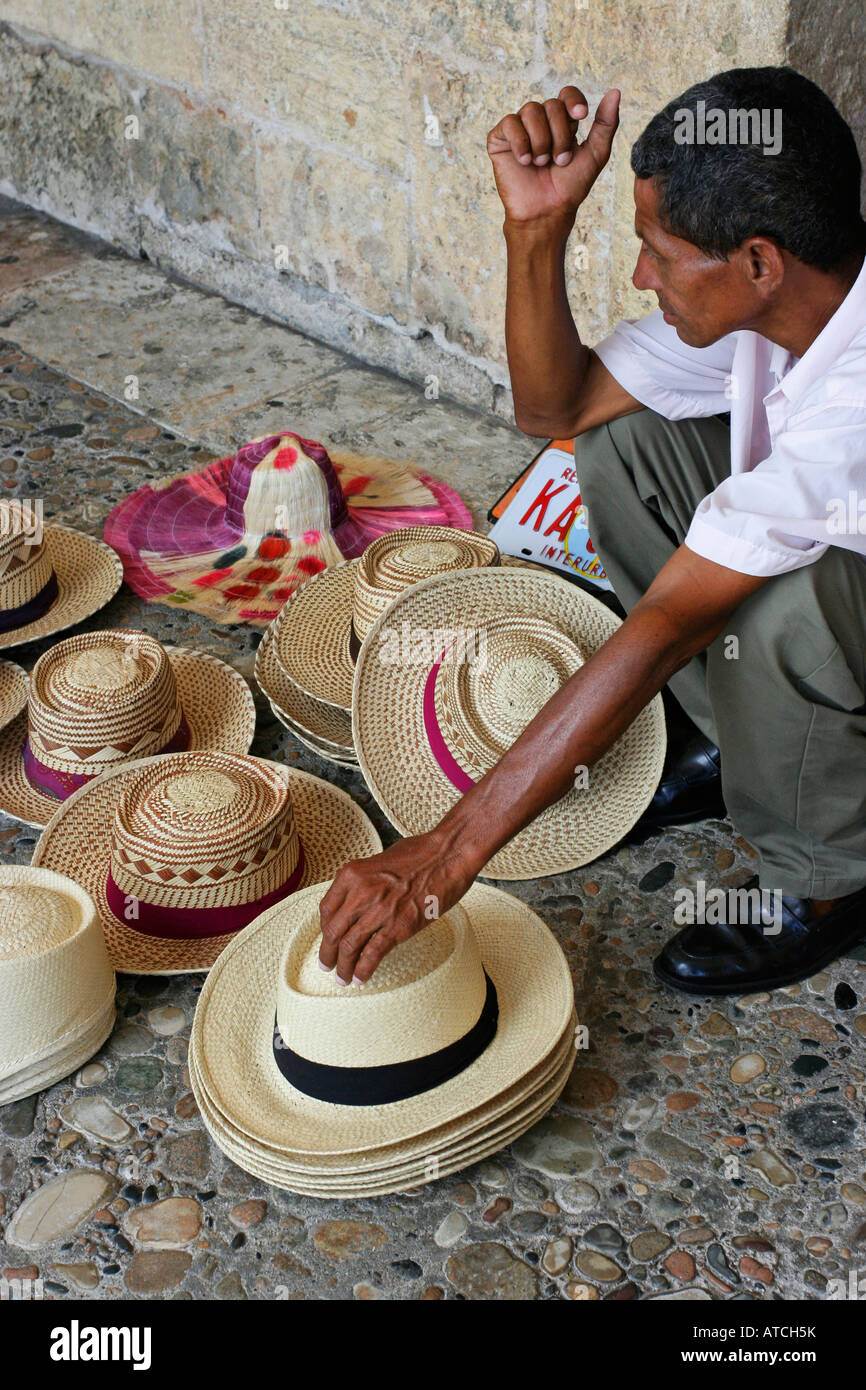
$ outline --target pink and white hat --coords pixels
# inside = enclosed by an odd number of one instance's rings
[[[108,515],[104,537],[122,558],[126,582],[142,597],[203,613],[217,621],[268,624],[299,585],[331,565],[360,555],[375,537],[403,527],[425,525],[471,526],[470,514],[456,492],[409,465],[377,458],[330,454],[322,444],[286,430],[252,440],[231,456],[211,462],[201,471],[141,487]]]

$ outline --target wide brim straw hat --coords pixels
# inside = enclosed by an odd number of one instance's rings
[[[70,878],[43,869],[15,865],[0,867],[0,1103],[6,1104],[44,1088],[86,1062],[101,1046],[113,1026],[115,982],[95,907],[86,892]]]
[[[112,548],[104,542],[72,528],[56,524],[46,524],[42,529],[44,548],[56,578],[57,595],[44,613],[32,620],[0,632],[0,650],[50,636],[85,620],[107,604],[117,592],[123,579],[122,563]]]
[[[430,831],[469,788],[488,772],[559,688],[622,624],[610,610],[567,580],[548,572],[503,567],[435,576],[402,593],[365,638],[356,667],[353,697],[353,740],[365,780],[383,812],[403,836]],[[666,735],[661,697],[656,696],[606,754],[559,801],[541,813],[489,861],[482,874],[498,879],[519,880],[569,871],[593,861],[621,840],[645,810],[657,787],[665,755]],[[405,629],[425,636],[406,660],[385,659]]]
[[[28,692],[28,677],[26,671],[14,662],[0,659],[0,729],[4,728],[26,708]]]
[[[335,764],[358,767],[352,741],[350,713],[318,700],[306,693],[287,677],[276,655],[275,634],[282,619],[278,616],[263,635],[256,654],[255,678],[278,720],[303,744]]]
[[[270,623],[291,593],[332,564],[360,555],[373,539],[394,529],[414,525],[471,526],[470,514],[456,491],[407,464],[329,450],[287,429],[252,440],[233,455],[213,462],[197,472],[142,486],[113,510],[105,522],[105,538],[122,556],[126,581],[142,597],[203,613],[220,622]]]
[[[437,526],[424,528],[412,527],[396,531],[373,542],[356,562],[326,571],[297,593],[282,612],[273,633],[277,658],[287,677],[306,694],[347,713],[351,711],[355,662],[361,644],[376,620],[403,590],[433,575],[460,570],[499,565],[499,551],[495,543],[483,534],[458,528]]]
[[[169,975],[209,970],[222,951],[237,938],[237,930],[202,936],[158,936],[127,925],[116,917],[108,902],[118,811],[130,790],[141,782],[145,768],[149,785],[164,785],[172,778],[200,773],[235,776],[237,763],[245,780],[256,774],[272,783],[278,777],[287,797],[301,849],[292,883],[293,891],[332,878],[347,861],[380,852],[382,842],[367,816],[345,792],[310,774],[267,760],[211,752],[170,754],[138,761],[92,781],[61,804],[37,843],[32,862],[69,875],[91,895],[99,913],[110,958],[117,972]],[[245,827],[251,801],[240,801],[234,833]],[[210,907],[215,890],[201,887],[201,910]],[[191,884],[199,881],[191,865],[189,875]]]
[[[204,1103],[244,1150],[261,1151],[264,1162],[277,1162],[290,1187],[296,1171],[314,1186],[326,1180],[334,1158],[342,1157],[336,1176],[377,1166],[376,1151],[386,1150],[385,1165],[397,1167],[482,1129],[508,1113],[498,1102],[511,1090],[514,1109],[530,1096],[532,1088],[513,1090],[534,1072],[539,1090],[549,1078],[543,1068],[559,1047],[561,1062],[573,1043],[573,985],[564,955],[547,927],[523,904],[499,891],[475,884],[457,908],[388,954],[367,986],[341,986],[318,970],[318,905],[328,886],[324,883],[262,915],[241,933],[207,977],[191,1030],[196,1082]],[[321,1075],[338,1088],[328,1094],[352,1096],[353,1104],[321,1098]],[[289,1032],[292,1051],[275,1048],[276,1027]],[[456,1025],[457,1037],[430,1054],[429,1038],[451,1039]],[[381,1099],[392,1085],[398,1085],[397,1099]],[[320,1057],[344,1059],[337,1063],[322,1064]],[[456,1068],[439,1069],[457,1056]],[[381,1058],[397,1059],[396,1070]]]
[[[210,749],[247,754],[255,733],[255,705],[251,689],[241,674],[224,662],[208,654],[190,649],[162,646],[149,637],[120,629],[75,637],[44,654],[29,681],[33,700],[37,673],[43,662],[49,662],[54,670],[62,657],[84,655],[93,659],[92,680],[100,678],[100,648],[113,638],[119,643],[138,640],[141,646],[157,648],[161,661],[167,660],[174,678],[179,706],[185,723],[185,740],[188,751]],[[23,749],[28,738],[28,715],[25,711],[0,731],[0,811],[24,823],[41,828],[47,825],[61,803],[61,797],[43,789],[29,778]],[[115,766],[120,759],[110,745],[102,753]],[[141,754],[131,753],[123,760],[136,762]],[[98,764],[82,764],[95,774]],[[110,701],[111,691],[107,687],[104,696]]]

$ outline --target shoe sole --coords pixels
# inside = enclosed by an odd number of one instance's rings
[[[841,947],[836,946],[830,951],[824,952],[813,961],[807,970],[799,970],[780,976],[731,985],[688,984],[665,974],[658,966],[657,961],[653,960],[653,973],[660,982],[676,992],[711,997],[726,995],[746,995],[767,990],[775,990],[811,977],[842,956],[847,949],[866,939],[866,929],[861,926]]]

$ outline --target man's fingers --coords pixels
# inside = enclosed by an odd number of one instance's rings
[[[341,872],[334,881],[320,902],[319,911],[322,940],[319,953],[319,961],[324,969],[331,970],[336,963],[339,943],[345,933],[353,923],[354,917],[348,903],[346,882]]]
[[[570,116],[577,120],[583,119],[588,113],[588,104],[586,98],[580,89],[572,85],[561,88],[559,99],[566,107]]]
[[[570,162],[574,148],[574,133],[577,128],[578,122],[570,117],[564,104],[559,99],[551,99],[543,104],[552,137],[552,153],[554,162],[559,165],[565,165]]]
[[[398,921],[393,927],[375,932],[369,939],[359,955],[354,967],[354,978],[363,983],[367,982],[385,955],[401,942],[408,939],[413,933],[410,925],[404,921]]]
[[[592,126],[581,148],[588,149],[599,170],[605,165],[610,155],[613,139],[619,124],[619,112],[620,92],[615,88],[603,95],[596,111]]]
[[[337,977],[343,984],[350,984],[355,974],[358,959],[370,939],[380,930],[381,916],[377,913],[366,913],[359,918],[341,938],[337,952],[336,971]]]
[[[505,117],[491,134],[489,141],[492,153],[501,152],[496,147],[505,142],[510,148],[513,155],[521,163],[529,165],[532,161],[532,149],[529,136],[522,122],[517,115],[512,114]]]
[[[522,106],[518,114],[530,139],[533,160],[535,164],[542,165],[550,162],[552,143],[552,136],[545,109],[539,102],[529,102]]]

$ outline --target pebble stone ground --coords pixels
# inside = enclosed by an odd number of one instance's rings
[[[866,1178],[863,1137],[866,1060],[866,965],[854,956],[790,990],[710,1003],[663,993],[654,982],[650,960],[671,929],[675,889],[696,882],[737,887],[753,873],[752,851],[727,822],[711,822],[613,851],[586,869],[556,878],[506,886],[545,917],[573,967],[577,1005],[589,1036],[560,1103],[531,1133],[490,1161],[402,1196],[334,1203],[296,1197],[262,1185],[223,1158],[203,1130],[186,1073],[187,1040],[201,978],[119,977],[117,1026],[105,1047],[82,1071],[35,1097],[0,1110],[0,1276],[42,1278],[45,1297],[56,1299],[759,1299],[825,1299],[836,1281],[866,1275]],[[172,279],[23,208],[6,203],[0,220],[0,490],[44,499],[45,513],[98,535],[109,506],[148,477],[184,471],[278,423],[327,441],[416,460],[461,488],[481,523],[486,505],[531,455],[533,444],[500,422],[473,415]],[[127,626],[207,650],[234,664],[251,682],[257,633],[143,603],[124,591],[85,627]],[[387,841],[392,834],[358,776],[319,762],[277,725],[257,691],[256,753],[285,760],[342,785],[366,808]],[[0,816],[0,853],[5,862],[28,862],[37,833]],[[36,644],[12,654],[30,668],[42,649]],[[137,376],[140,397],[124,401],[124,380]]]

